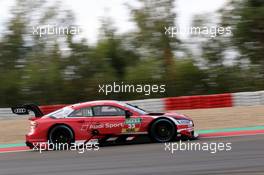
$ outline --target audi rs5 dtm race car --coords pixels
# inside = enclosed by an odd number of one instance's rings
[[[30,118],[31,122],[30,131],[26,136],[26,144],[31,148],[33,148],[34,143],[61,143],[88,142],[91,140],[96,140],[101,144],[108,142],[113,142],[117,143],[122,142],[130,142],[141,136],[146,136],[154,142],[169,142],[179,138],[195,139],[197,136],[194,132],[194,125],[193,120],[181,114],[173,113],[149,113],[135,106],[123,102],[109,100],[105,101],[94,101],[69,105],[48,114],[44,115],[37,105],[25,105],[12,108],[13,113],[21,115],[29,114],[29,110],[35,112],[35,117]]]

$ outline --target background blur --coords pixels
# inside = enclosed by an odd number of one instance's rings
[[[164,26],[176,26],[180,9],[175,7],[176,0],[138,0],[136,5],[132,3],[124,3],[122,7],[128,11],[130,21],[135,26],[131,30],[120,33],[114,23],[114,19],[107,15],[100,17],[100,27],[96,28],[98,36],[96,41],[92,43],[87,41],[87,38],[79,35],[65,35],[61,36],[51,35],[44,37],[40,37],[32,34],[32,27],[50,24],[66,26],[77,25],[74,11],[60,2],[53,2],[41,0],[16,0],[6,15],[10,16],[0,28],[0,107],[7,107],[13,105],[31,102],[43,105],[47,104],[72,103],[97,99],[114,99],[127,100],[202,94],[212,94],[219,93],[264,90],[264,0],[241,0],[227,1],[219,10],[208,13],[202,13],[193,17],[191,22],[191,26],[231,26],[233,35],[220,35],[214,38],[203,36],[189,36],[186,40],[179,37],[171,38],[164,34]],[[133,93],[112,93],[106,96],[98,91],[98,85],[112,83],[113,81],[128,84],[166,84],[166,93],[159,94],[153,93],[149,96]],[[86,28],[81,24],[79,28]],[[190,3],[190,7],[195,4]]]

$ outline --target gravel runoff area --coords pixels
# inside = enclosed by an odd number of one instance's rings
[[[230,128],[235,127],[240,127],[255,126],[264,125],[264,105],[260,106],[235,107],[225,108],[204,109],[186,110],[180,110],[176,111],[176,112],[188,115],[193,119],[195,123],[195,127],[197,130],[212,129]],[[9,143],[20,143],[24,142],[24,135],[28,132],[29,128],[29,124],[28,117],[17,117],[9,119],[8,120],[3,118],[0,119],[0,134],[1,132],[0,140],[0,144]]]

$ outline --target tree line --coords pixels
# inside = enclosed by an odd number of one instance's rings
[[[75,24],[75,18],[73,12],[64,8],[60,2],[51,5],[43,0],[17,0],[11,11],[12,16],[6,24],[4,29],[0,34],[0,106],[5,107],[24,103],[51,104],[73,103],[99,99],[110,99],[127,100],[187,95],[209,94],[230,92],[264,90],[264,37],[263,33],[264,23],[264,1],[258,0],[231,0],[217,12],[221,19],[214,25],[228,26],[232,27],[232,36],[217,36],[213,38],[197,36],[191,36],[191,44],[176,37],[169,37],[165,32],[165,26],[176,26],[177,16],[174,6],[175,0],[161,0],[157,1],[139,0],[142,5],[138,8],[127,5],[131,19],[136,26],[136,30],[120,34],[116,30],[112,20],[107,17],[102,18],[99,38],[95,44],[91,44],[84,38],[69,34],[61,36],[51,35],[41,37],[32,34],[32,26],[39,26],[45,24],[54,24],[64,26],[70,26]],[[113,82],[132,84],[151,84],[166,85],[166,93],[153,93],[147,96],[142,93],[113,93],[106,95],[98,92],[100,84],[111,84]],[[196,16],[192,25],[211,25],[211,21],[206,14]],[[192,52],[192,46],[198,47],[199,53]]]

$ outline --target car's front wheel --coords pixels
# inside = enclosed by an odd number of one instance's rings
[[[69,145],[74,142],[74,136],[72,130],[68,127],[64,125],[59,125],[52,128],[49,133],[49,141],[55,149],[61,148],[62,146]]]
[[[159,119],[155,121],[151,125],[149,133],[151,138],[154,142],[167,142],[171,141],[175,138],[176,132],[176,128],[174,123],[168,119]]]

